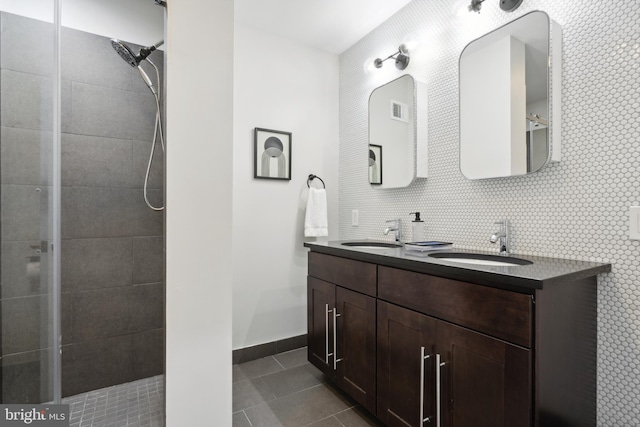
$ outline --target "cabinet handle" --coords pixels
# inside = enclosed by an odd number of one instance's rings
[[[436,353],[436,427],[441,427],[441,367],[447,363],[445,362],[441,362],[441,358],[440,354]]]
[[[425,422],[431,423],[431,416],[424,418],[424,373],[425,375],[424,368],[425,360],[429,359],[431,355],[425,355],[425,347],[423,346],[421,347],[420,364],[420,426],[422,427]]]
[[[331,311],[333,311],[333,332],[334,330],[333,339],[333,354],[334,358],[333,369],[337,371],[337,363],[341,361],[342,361],[342,359],[338,359],[337,356],[337,317],[340,317],[341,315],[337,313],[337,308],[335,308]]]
[[[325,304],[325,362],[328,366],[329,362],[329,356],[331,355],[329,352],[329,314],[331,311],[328,304]]]

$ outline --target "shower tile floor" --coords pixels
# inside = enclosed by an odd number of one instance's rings
[[[321,372],[307,361],[307,348],[302,348],[233,366],[233,427],[347,427],[382,426],[375,419],[350,398],[333,386]]]
[[[96,390],[62,399],[62,403],[70,405],[70,427],[122,427],[126,426],[155,427],[164,426],[163,408],[164,402],[164,377],[160,375],[136,381]]]

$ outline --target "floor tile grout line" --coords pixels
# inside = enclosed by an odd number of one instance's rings
[[[357,409],[357,405],[354,405],[350,407],[341,411],[337,412],[331,416],[335,417],[338,422],[342,427],[346,427],[344,423],[336,416],[343,413],[344,413],[348,411],[353,410],[355,411]]]
[[[278,360],[275,356],[271,356],[282,369],[282,370],[286,371],[288,369],[284,367]]]
[[[286,355],[284,354],[300,351],[302,348],[298,348],[296,349],[290,350],[286,352],[279,353],[273,356],[276,360],[285,370],[288,369],[304,365],[305,364],[309,362],[306,359],[302,362],[293,366],[285,367],[277,358],[277,356]],[[306,347],[302,347],[305,349],[306,349]]]
[[[290,368],[286,368],[273,356],[268,356],[264,358],[261,358],[263,359],[272,358],[273,358],[280,367],[281,369],[277,371],[258,375],[254,377],[250,377],[243,373],[246,377],[245,379],[233,382],[233,384],[246,380],[250,380],[258,378],[262,378],[266,376],[275,374],[280,373],[285,371]],[[231,365],[234,366],[240,366],[244,364],[234,364],[236,365]],[[247,363],[251,363],[252,361],[248,362],[244,362]],[[258,359],[256,360],[262,360]]]
[[[267,404],[286,397],[292,396],[301,392],[310,390],[317,387],[327,384],[326,382],[324,383],[316,384],[316,385],[287,394],[279,397],[274,395],[271,391],[275,398],[270,400],[264,400],[255,404],[239,410],[235,412],[245,411],[252,408],[259,406],[263,404]],[[344,410],[350,409],[352,406]]]
[[[276,396],[275,400],[289,396],[306,391],[310,390],[317,387],[324,385],[328,385],[328,383],[326,382],[321,382],[321,383],[302,389],[280,396]],[[274,395],[275,397],[275,392]]]
[[[314,424],[315,423],[326,420],[330,418],[335,418],[335,416],[333,415],[329,415],[329,416],[319,419],[313,421],[304,425],[303,427],[307,427]],[[336,421],[340,424],[340,426],[344,427],[344,426],[336,417]]]
[[[235,413],[248,410],[264,404],[267,404],[279,399],[279,398],[275,396],[276,395],[272,393],[272,394],[274,397],[273,399],[267,400],[263,400],[252,405],[238,410]]]
[[[242,412],[249,423],[250,426],[253,427],[253,425],[250,419],[244,410],[242,410]]]
[[[350,407],[343,410],[339,411],[332,415],[335,415],[343,413],[349,411],[349,410],[357,408],[357,405],[352,405],[354,406],[350,406]]]
[[[307,349],[307,346],[303,346],[305,347],[301,347],[290,350],[283,352],[275,354],[278,355],[282,355],[294,352],[301,351],[303,350],[301,349]]]

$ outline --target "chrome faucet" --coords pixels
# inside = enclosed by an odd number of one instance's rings
[[[391,226],[386,227],[383,233],[384,235],[388,235],[390,231],[395,231],[395,241],[399,243],[401,242],[401,219],[397,218],[399,219],[395,219],[386,221],[386,223],[393,223],[393,225]]]
[[[499,251],[500,255],[507,255],[511,253],[510,244],[510,223],[508,219],[504,219],[495,223],[497,225],[501,225],[498,231],[491,235],[490,242],[493,243],[499,242]]]

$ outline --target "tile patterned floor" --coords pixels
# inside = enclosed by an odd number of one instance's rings
[[[307,347],[233,366],[233,427],[355,427],[380,426],[371,415],[362,410],[356,403],[333,386],[320,371],[307,362]],[[164,427],[163,410],[164,400],[163,375],[153,377],[65,398],[62,403],[70,404],[71,418],[71,427]]]
[[[70,405],[70,427],[159,427],[164,426],[164,417],[163,413],[164,401],[164,383],[163,376],[162,375],[97,390],[69,397],[63,399],[62,403]]]
[[[348,397],[334,387],[321,372],[307,362],[307,347],[291,351],[233,366],[233,427],[346,427],[381,426],[373,418]]]

